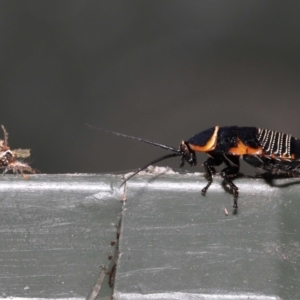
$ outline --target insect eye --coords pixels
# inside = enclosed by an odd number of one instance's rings
[[[180,151],[185,154],[189,154],[190,152],[190,151],[186,143],[187,142],[182,141],[179,148],[180,148]]]
[[[191,166],[195,166],[197,163],[196,156],[194,152],[194,151],[191,150],[187,142],[183,141],[182,141],[180,145],[180,151],[182,152],[182,156],[181,165],[182,167],[184,164],[184,160],[188,162]]]

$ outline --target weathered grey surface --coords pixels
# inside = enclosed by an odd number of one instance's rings
[[[125,194],[127,200],[122,206],[123,189],[119,189],[122,176],[106,175],[32,175],[29,180],[14,176],[6,176],[0,180],[1,203],[0,220],[0,297],[23,298],[73,299],[95,298],[97,289],[101,287],[98,299],[108,299],[113,292],[116,299],[300,299],[300,236],[299,232],[300,184],[298,179],[276,181],[279,187],[272,187],[263,180],[242,178],[234,181],[240,189],[239,208],[236,215],[232,208],[232,195],[222,187],[220,178],[216,177],[205,198],[200,194],[206,182],[202,175],[189,175],[170,174],[159,176],[149,175],[133,177],[127,184]],[[119,248],[120,253],[114,288],[108,287],[108,277],[92,291],[96,283],[102,281],[102,264],[111,268],[114,260],[108,260],[108,255],[117,249],[111,246],[111,241],[116,239],[116,227],[122,214],[122,224]],[[224,206],[229,211],[228,217],[224,212]]]
[[[126,213],[123,218],[120,245],[121,254],[119,259],[115,292],[116,299],[259,299],[263,300],[274,299],[300,299],[300,217],[300,189],[299,180],[279,180],[276,184],[289,186],[272,187],[261,179],[238,179],[234,181],[240,189],[239,208],[235,215],[232,206],[232,195],[223,190],[220,179],[216,178],[207,193],[206,197],[201,196],[201,190],[206,183],[203,177],[172,175],[168,175],[149,181],[137,177],[128,184],[127,193]],[[229,211],[228,217],[223,210],[224,206]]]
[[[107,175],[103,176],[95,175],[41,175],[31,176],[28,181],[20,176],[7,175],[0,180],[1,205],[0,216],[0,297],[45,298],[70,298],[83,299],[90,293],[102,270],[101,264],[109,265],[108,255],[112,251],[111,240],[116,240],[116,227],[121,209],[120,195],[115,192],[114,185],[118,186],[120,181],[119,177]],[[109,296],[113,290],[108,287],[107,278],[101,290],[103,297]]]

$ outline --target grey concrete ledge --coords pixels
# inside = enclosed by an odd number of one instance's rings
[[[9,175],[0,179],[1,202],[0,219],[0,298],[23,299],[86,299],[110,299],[113,293],[116,299],[300,299],[300,272],[299,195],[300,179],[283,179],[275,181],[273,186],[260,179],[239,178],[234,181],[240,192],[238,212],[232,209],[232,194],[221,183],[221,179],[217,176],[204,198],[200,190],[207,184],[203,174],[185,175],[169,172],[163,174],[136,176],[127,183],[125,188],[119,189],[122,179],[120,175],[91,175],[87,174],[53,175],[35,175],[26,180],[20,176]],[[108,283],[114,279],[102,271],[102,265],[112,268],[116,258],[116,251],[119,251],[115,281],[112,289]],[[120,220],[121,224],[120,239],[116,237]],[[223,212],[225,207],[229,215]]]

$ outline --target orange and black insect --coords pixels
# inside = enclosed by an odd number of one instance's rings
[[[196,134],[186,141],[181,142],[178,149],[144,139],[94,127],[89,125],[90,127],[120,136],[133,139],[169,150],[174,153],[165,155],[147,164],[135,172],[125,180],[123,184],[132,177],[149,166],[158,162],[172,157],[181,156],[180,167],[183,167],[185,162],[193,166],[197,165],[196,152],[203,152],[207,153],[209,157],[203,164],[208,182],[206,186],[202,189],[202,194],[204,195],[213,181],[212,177],[216,172],[215,167],[223,163],[227,166],[222,170],[220,174],[226,184],[232,189],[234,197],[234,202],[233,207],[237,209],[238,188],[232,181],[238,174],[240,166],[239,158],[241,157],[252,166],[263,170],[270,174],[283,174],[288,177],[295,177],[300,176],[300,140],[287,134],[275,131],[253,127],[242,127],[234,126],[222,127],[216,126]]]

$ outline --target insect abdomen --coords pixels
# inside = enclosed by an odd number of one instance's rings
[[[294,157],[294,159],[300,160],[300,140],[296,138],[292,137],[291,138],[291,153]]]
[[[291,135],[271,130],[258,128],[257,137],[260,144],[266,155],[271,156],[275,158],[290,159],[295,159],[295,152],[299,152],[300,155],[300,143],[298,147],[299,151],[295,151],[297,147],[295,147],[295,139]]]

